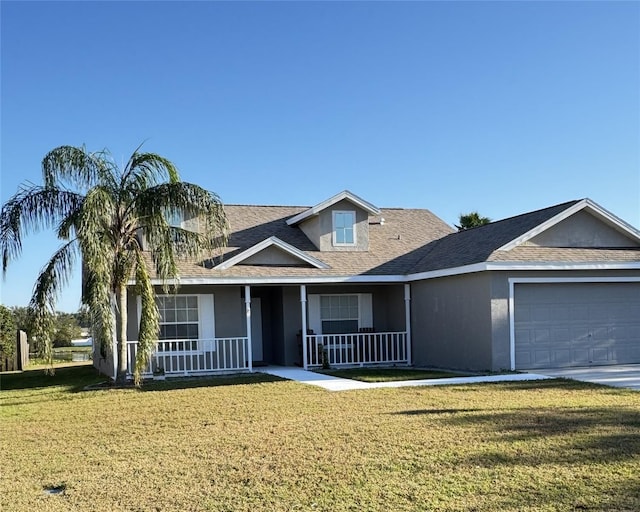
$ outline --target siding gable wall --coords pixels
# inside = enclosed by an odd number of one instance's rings
[[[607,247],[639,247],[638,243],[603,222],[587,211],[581,210],[529,240],[524,245],[547,247],[592,247],[596,248]]]
[[[282,250],[278,247],[270,246],[255,254],[247,258],[238,264],[243,265],[257,265],[280,266],[298,266],[311,267],[310,265],[299,258]]]

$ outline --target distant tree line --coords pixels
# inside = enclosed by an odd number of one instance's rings
[[[16,331],[21,330],[25,332],[32,351],[40,353],[43,348],[38,345],[38,340],[33,337],[33,320],[27,307],[7,307],[0,304],[0,352],[7,356],[12,356],[15,349]],[[51,328],[50,338],[54,347],[70,346],[72,340],[81,338],[83,329],[90,331],[91,325],[90,316],[87,310],[82,309],[75,313],[56,312]]]

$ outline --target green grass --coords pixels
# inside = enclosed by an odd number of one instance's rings
[[[433,379],[458,377],[467,376],[466,374],[450,372],[402,368],[350,368],[347,369],[316,370],[317,372],[338,377],[366,382],[385,382],[410,380]]]
[[[2,511],[388,511],[640,511],[640,393],[566,381],[546,381],[435,387],[361,390],[335,393],[259,374],[237,377],[157,382],[143,388],[82,391],[85,385],[102,380],[87,365],[58,370],[52,379],[37,371],[0,376],[2,440],[1,503]],[[45,496],[44,488],[64,489],[60,495]]]

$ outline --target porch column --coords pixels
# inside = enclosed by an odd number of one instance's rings
[[[407,361],[408,365],[412,365],[412,359],[411,348],[412,344],[411,335],[411,303],[410,284],[405,284],[404,287],[405,314],[405,323],[407,348]]]
[[[113,335],[112,336],[112,348],[111,352],[112,362],[113,367],[112,370],[114,383],[117,379],[117,357],[118,353],[117,338],[117,332],[116,323],[117,311],[115,295],[114,293],[111,293],[110,298],[111,298],[112,320]],[[132,373],[131,370],[127,364],[127,369]],[[127,355],[129,349],[127,346]]]
[[[114,331],[111,354],[112,355],[113,375],[113,381],[115,382],[117,379],[117,348],[118,350],[116,336]]]
[[[300,288],[301,315],[302,321],[302,333],[301,331],[302,349],[303,367],[306,371],[308,369],[307,350],[307,329],[306,306],[307,301],[306,292],[306,285],[301,285]]]
[[[248,363],[249,371],[252,372],[253,371],[252,362],[252,345],[251,312],[251,288],[249,285],[245,285],[245,300],[246,322],[247,339],[248,347]]]

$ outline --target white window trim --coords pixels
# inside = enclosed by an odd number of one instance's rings
[[[172,227],[183,228],[184,224],[184,217],[183,213],[178,211],[174,211],[173,213],[167,213],[166,219],[169,226]]]
[[[321,316],[321,297],[348,296],[357,296],[358,300],[358,333],[361,328],[373,327],[373,302],[371,293],[324,293],[322,294],[309,294],[307,298],[309,307],[309,321],[307,327],[314,330],[315,334],[323,335],[322,324],[323,320]],[[317,311],[311,311],[312,308],[317,308]]]
[[[347,293],[343,294],[321,294],[320,307],[320,321],[350,321],[357,320],[359,327],[361,322],[361,313],[360,294],[350,294]],[[358,309],[358,314],[357,318],[336,318],[322,319],[322,297],[356,297],[357,301]]]
[[[187,219],[184,211],[180,210],[177,210],[172,213],[167,212],[165,216],[167,223],[170,227],[173,227],[185,230],[196,232],[200,232],[200,217],[194,217]]]
[[[189,294],[185,296],[197,297],[198,303],[198,352],[214,351],[215,343],[215,313],[213,309],[210,311],[204,311],[204,307],[208,305],[215,306],[214,294]],[[137,307],[137,318],[139,327],[141,316],[141,298],[139,295],[136,299]],[[159,351],[158,354],[165,354],[180,355],[176,351]],[[205,331],[211,333],[211,337],[202,337]],[[211,321],[211,325],[207,329],[204,323],[206,321]],[[157,294],[156,297],[170,296],[172,294]],[[190,354],[195,352],[189,351]],[[211,317],[207,317],[210,313]]]
[[[357,245],[357,219],[355,210],[334,210],[332,213],[332,242],[334,246],[346,246],[351,247]],[[353,242],[349,243],[338,243],[336,239],[336,214],[353,214]]]
[[[196,341],[198,349],[194,350],[158,350],[155,352],[159,355],[164,355],[168,354],[175,355],[181,355],[199,353],[201,352],[200,345],[201,345],[200,340],[202,325],[201,326],[200,297],[196,294],[175,295],[169,294],[158,294],[155,298],[174,297],[183,297],[187,298],[191,297],[195,297],[197,301],[198,319],[198,338],[190,341]],[[189,338],[181,338],[176,340],[166,339],[161,341],[159,337],[157,341],[168,342],[175,341],[182,342],[190,340]],[[164,324],[179,324],[177,323],[195,324],[195,322],[159,322],[159,325]]]

